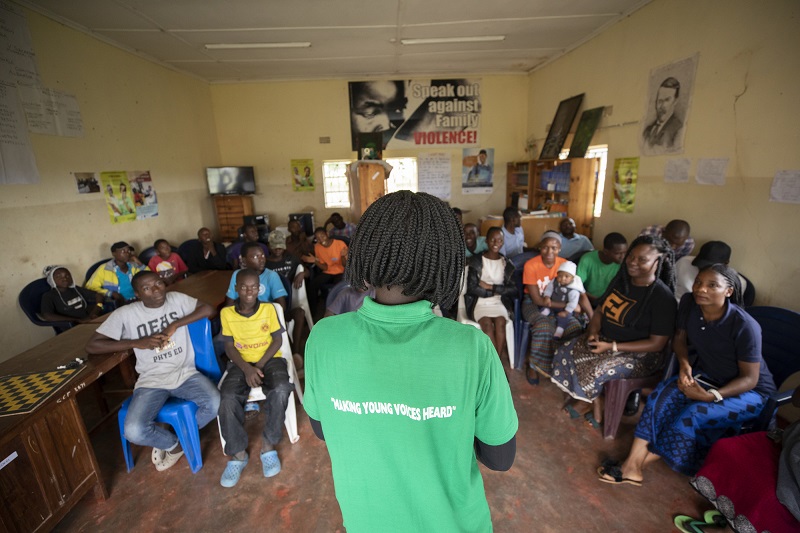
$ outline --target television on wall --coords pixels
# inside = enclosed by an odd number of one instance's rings
[[[208,189],[211,195],[222,195],[226,194],[237,195],[255,194],[255,186],[254,167],[250,166],[228,166],[226,167],[209,167],[206,169]]]

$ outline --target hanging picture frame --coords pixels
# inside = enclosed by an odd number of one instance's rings
[[[542,160],[552,160],[557,159],[582,102],[585,93],[571,97],[560,102],[557,111],[550,128],[541,153],[539,159]]]
[[[601,119],[603,113],[604,107],[599,107],[582,112],[575,134],[572,141],[569,153],[569,158],[583,158],[585,155]]]

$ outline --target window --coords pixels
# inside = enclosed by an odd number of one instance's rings
[[[346,170],[351,161],[324,161],[323,166],[323,183],[325,208],[350,208],[349,191],[349,185],[346,175]],[[417,163],[416,158],[387,158],[386,160],[393,168],[387,183],[387,193],[403,190],[418,191]]]
[[[594,146],[589,146],[584,158],[600,158],[597,180],[597,185],[595,199],[593,216],[598,219],[601,215],[606,172],[607,168],[608,145],[598,145]],[[569,149],[563,149],[559,155],[559,159],[567,159],[569,154]]]
[[[349,190],[349,186],[346,174],[346,169],[351,161],[325,161],[322,166],[323,170],[323,179],[324,201],[326,208],[350,208]]]

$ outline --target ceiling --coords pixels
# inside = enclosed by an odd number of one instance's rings
[[[485,73],[524,73],[534,70],[586,41],[651,0],[313,0],[17,0],[25,6],[114,45],[176,70],[213,82],[334,78],[360,79],[377,77]],[[504,36],[503,41],[404,45],[400,39],[481,37]],[[207,49],[206,44],[281,43],[310,42],[309,48]]]

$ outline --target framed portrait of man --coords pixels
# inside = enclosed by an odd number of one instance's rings
[[[684,142],[696,70],[699,56],[695,55],[652,70],[649,79],[649,88],[640,137],[640,149],[643,156],[670,154],[678,154],[684,152]]]

